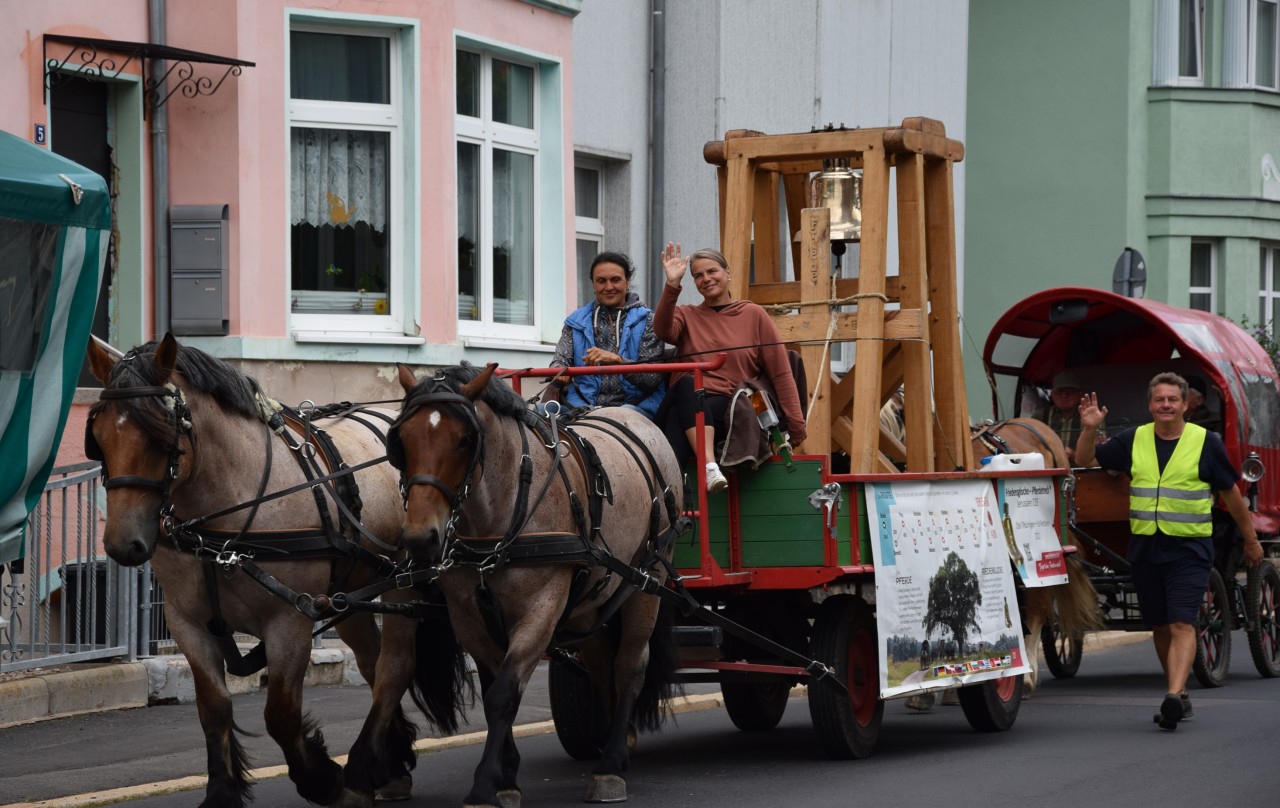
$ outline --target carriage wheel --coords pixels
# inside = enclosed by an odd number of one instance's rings
[[[1056,621],[1049,621],[1042,627],[1041,642],[1047,666],[1055,678],[1066,679],[1074,677],[1078,671],[1081,662],[1083,650],[1083,637],[1072,637],[1067,635]]]
[[[607,705],[599,704],[589,678],[583,670],[571,661],[551,660],[548,673],[548,692],[552,716],[557,736],[564,750],[575,760],[598,760],[601,756],[601,750],[607,738],[609,728],[605,717],[612,713]]]
[[[974,729],[980,732],[991,732],[1008,730],[1016,721],[1022,698],[1024,676],[1018,675],[1004,677],[958,688],[957,695],[966,718]]]
[[[732,673],[726,673],[720,686],[726,712],[736,727],[744,731],[767,731],[776,727],[781,720],[788,705],[794,679],[778,679],[770,681],[749,681],[736,678]],[[763,601],[765,608],[746,608],[741,605],[733,605],[725,611],[727,617],[773,641],[794,649],[807,647],[808,622],[800,613],[782,602]],[[761,657],[761,651],[745,640],[730,635],[725,642],[726,659],[746,659],[774,664],[782,664],[782,659]]]
[[[775,728],[783,717],[790,697],[791,683],[787,681],[755,682],[734,682],[726,680],[721,683],[721,692],[726,711],[736,728],[745,731],[766,731]]]
[[[824,749],[830,757],[838,759],[864,758],[870,755],[878,738],[883,714],[883,701],[879,699],[878,651],[875,622],[870,607],[858,597],[838,596],[824,601],[814,622],[811,649],[814,658],[833,667],[837,678],[848,688],[847,694],[820,681],[810,682],[808,696],[812,724]]]
[[[1250,570],[1246,592],[1246,605],[1249,628],[1247,632],[1251,654],[1259,673],[1266,678],[1280,677],[1280,627],[1277,623],[1277,607],[1280,603],[1280,573],[1271,561],[1264,559],[1258,567]]]
[[[1197,626],[1197,643],[1193,669],[1197,680],[1205,687],[1220,687],[1225,683],[1230,662],[1230,651],[1232,623],[1226,588],[1221,573],[1215,568],[1210,570],[1209,583],[1199,611]]]

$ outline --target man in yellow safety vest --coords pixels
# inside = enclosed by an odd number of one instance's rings
[[[1216,491],[1244,538],[1244,559],[1251,567],[1261,562],[1262,550],[1247,506],[1237,485],[1241,475],[1231,464],[1220,436],[1186,421],[1188,385],[1184,378],[1174,373],[1160,373],[1148,385],[1148,407],[1153,422],[1123,432],[1100,444],[1096,441],[1108,408],[1098,406],[1096,393],[1085,393],[1079,405],[1081,429],[1075,452],[1076,466],[1089,466],[1095,458],[1104,469],[1130,474],[1130,530],[1132,535],[1128,551],[1132,579],[1144,620],[1152,628],[1154,645],[1167,679],[1167,691],[1155,720],[1162,729],[1173,730],[1193,713],[1185,685],[1196,654],[1195,624],[1213,561],[1213,495]]]

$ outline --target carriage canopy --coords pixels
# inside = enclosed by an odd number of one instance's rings
[[[22,556],[22,535],[27,516],[37,502],[53,465],[74,393],[92,323],[110,232],[110,202],[105,181],[98,175],[70,161],[8,133],[0,132],[0,459],[0,564]]]
[[[1165,370],[1202,377],[1210,387],[1205,403],[1221,417],[1223,439],[1235,465],[1255,451],[1269,470],[1260,485],[1257,526],[1270,533],[1280,528],[1280,393],[1275,366],[1257,341],[1236,323],[1208,312],[1181,308],[1150,300],[1129,298],[1093,288],[1063,287],[1042,291],[1015,304],[996,322],[986,342],[982,359],[993,384],[994,411],[1001,416],[1029,415],[1042,403],[1056,373],[1068,369],[1108,407],[1107,428],[1116,430],[1148,421],[1145,386],[1154,375]]]

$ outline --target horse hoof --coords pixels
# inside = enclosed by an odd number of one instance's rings
[[[412,783],[412,776],[406,774],[393,779],[384,786],[375,791],[375,802],[397,802],[411,799]]]
[[[328,808],[372,808],[374,801],[373,796],[366,792],[355,791],[349,788],[345,788],[337,801],[329,804]]]
[[[512,788],[510,789],[503,789],[498,791],[497,795],[501,808],[521,808],[522,792],[518,789]]]
[[[932,692],[926,692],[913,695],[906,700],[905,705],[909,709],[921,712],[927,712],[932,710],[936,703],[936,695]]]
[[[618,775],[604,775],[596,774],[593,778],[584,801],[590,803],[612,803],[625,802],[627,798],[626,780]]]

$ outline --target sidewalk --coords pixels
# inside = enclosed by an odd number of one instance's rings
[[[195,701],[193,677],[185,656],[174,654],[154,657],[136,662],[77,663],[0,674],[0,728],[8,726],[84,713]],[[364,684],[351,651],[339,641],[325,639],[321,648],[312,648],[310,664],[304,680],[306,686]],[[232,694],[253,693],[265,685],[266,670],[249,677],[227,676]]]
[[[78,714],[177,703],[193,703],[195,698],[192,674],[182,655],[166,655],[130,663],[82,663],[0,674],[0,728]],[[312,649],[310,665],[304,681],[307,686],[364,684],[350,650],[338,640],[324,640],[322,647]],[[1125,644],[1150,640],[1149,632],[1103,631],[1086,635],[1084,652]],[[266,671],[250,677],[227,677],[233,694],[254,692],[265,684]],[[1040,675],[1049,677],[1041,656]]]

